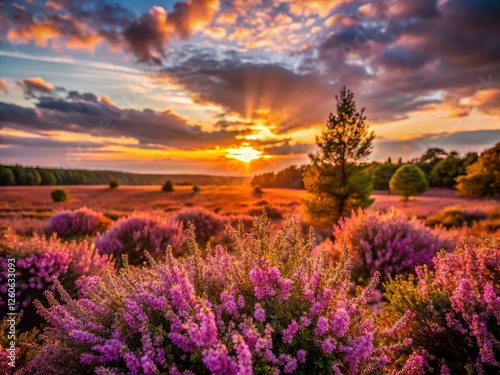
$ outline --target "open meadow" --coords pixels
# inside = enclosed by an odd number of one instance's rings
[[[50,197],[50,193],[53,188],[49,186],[38,186],[0,187],[0,222],[9,222],[19,234],[43,233],[48,218],[57,211],[85,207],[102,212],[107,216],[114,219],[125,216],[135,211],[159,212],[167,215],[186,207],[199,206],[224,215],[241,214],[257,214],[263,206],[270,206],[278,210],[284,218],[289,214],[302,218],[301,200],[307,193],[303,190],[271,188],[265,189],[261,197],[252,194],[252,188],[248,186],[200,186],[201,192],[194,193],[191,186],[176,186],[175,192],[167,193],[161,191],[160,186],[123,186],[115,190],[105,186],[85,186],[67,186],[71,199],[67,202],[53,202]],[[398,196],[379,191],[372,196],[375,200],[371,208],[378,210],[388,210],[391,206],[401,210],[409,216],[425,218],[436,213],[449,206],[462,205],[473,207],[482,204],[483,200],[472,200],[459,197],[455,190],[447,189],[431,189],[425,194],[405,203]]]

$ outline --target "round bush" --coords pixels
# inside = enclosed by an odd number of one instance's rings
[[[92,210],[86,207],[75,210],[66,210],[57,212],[48,220],[47,227],[47,231],[50,233],[56,233],[59,237],[68,238],[78,238],[88,236],[94,236],[105,231],[112,225],[112,221],[101,213]]]
[[[333,256],[338,258],[346,245],[353,258],[353,274],[355,278],[365,282],[377,271],[381,273],[385,281],[388,274],[405,274],[413,272],[416,265],[432,265],[432,260],[439,250],[444,249],[448,251],[452,251],[456,243],[456,235],[440,229],[431,229],[425,226],[423,222],[415,219],[408,219],[404,213],[394,208],[385,213],[371,210],[353,212],[351,217],[342,219],[334,227],[333,235],[334,239]]]
[[[119,183],[117,179],[112,179],[109,184],[109,185],[111,189],[115,189],[119,187]]]
[[[252,194],[256,197],[261,197],[263,195],[263,191],[261,187],[259,186],[255,186],[252,191]]]
[[[21,325],[22,329],[34,327],[38,321],[31,302],[35,299],[43,299],[44,290],[55,290],[55,285],[52,278],[57,278],[72,295],[76,294],[75,282],[81,275],[93,275],[100,274],[104,268],[110,268],[107,258],[97,255],[94,246],[85,241],[80,243],[72,242],[67,244],[54,236],[47,240],[36,235],[28,240],[23,240],[8,227],[3,227],[0,232],[0,294],[1,318],[5,316],[7,309],[3,309],[7,305],[8,269],[9,259],[15,259],[16,291],[16,312],[21,308],[25,310]]]
[[[155,257],[161,257],[169,245],[175,253],[180,253],[185,239],[182,224],[178,221],[152,214],[135,214],[132,216],[121,219],[117,222],[105,233],[96,237],[95,242],[96,246],[101,254],[109,254],[116,262],[117,267],[122,267],[122,255],[128,255],[128,262],[132,265],[141,265],[147,260],[143,251],[147,251]]]
[[[387,302],[384,310],[393,322],[397,320],[400,313],[409,309],[414,313],[405,328],[406,334],[413,338],[415,347],[421,347],[429,353],[431,367],[435,369],[434,373],[438,373],[442,365],[441,374],[492,374],[500,372],[500,243],[497,239],[474,245],[464,245],[452,253],[441,252],[434,260],[435,272],[426,267],[417,267],[417,278],[412,275],[408,278],[398,277],[385,284]]]
[[[69,193],[67,189],[63,188],[57,188],[51,191],[51,197],[54,202],[65,202],[69,200]]]
[[[227,220],[223,217],[206,209],[199,207],[194,208],[184,208],[175,215],[175,219],[182,222],[184,230],[188,228],[188,222],[191,222],[195,228],[194,230],[197,240],[203,242],[208,242],[213,237],[217,235],[224,230]]]
[[[389,183],[391,192],[401,196],[404,201],[407,201],[410,197],[419,195],[427,191],[429,187],[428,182],[422,170],[416,165],[410,164],[399,167],[391,178]]]
[[[174,183],[170,180],[166,180],[163,185],[161,190],[165,192],[173,192],[174,190]]]
[[[192,189],[194,193],[198,193],[202,190],[196,185],[194,185]]]
[[[191,254],[185,258],[166,257],[166,262],[152,263],[152,268],[133,268],[97,279],[84,278],[81,282],[83,299],[46,307],[38,303],[39,313],[48,320],[50,327],[46,332],[47,343],[30,367],[43,373],[58,374],[120,374],[254,374],[376,374],[395,364],[395,354],[410,342],[388,345],[398,326],[386,333],[377,329],[371,316],[364,306],[367,296],[376,284],[376,279],[357,298],[349,294],[350,277],[347,255],[336,265],[329,262],[326,256],[311,258],[312,242],[301,239],[299,225],[290,219],[280,233],[270,237],[268,218],[259,218],[251,234],[231,230],[235,245],[240,251],[234,258],[219,245],[203,260],[193,238],[189,240]],[[422,374],[423,358],[415,354],[407,364],[401,363],[398,375]]]

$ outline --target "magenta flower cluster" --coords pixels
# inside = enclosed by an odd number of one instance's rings
[[[368,280],[376,271],[381,273],[383,280],[387,280],[387,275],[406,274],[413,272],[417,265],[427,265],[431,266],[433,257],[442,249],[449,251],[453,250],[459,237],[456,233],[446,231],[439,228],[433,229],[426,227],[424,223],[414,218],[410,219],[402,212],[392,208],[387,213],[371,210],[361,210],[352,213],[351,217],[342,219],[334,228],[333,235],[335,239],[333,246],[333,257],[338,257],[345,245],[352,254],[354,266],[353,273],[356,279]]]
[[[47,230],[49,234],[56,233],[59,237],[66,238],[93,236],[104,231],[110,227],[112,223],[111,220],[104,216],[101,212],[97,212],[86,207],[75,210],[65,210],[57,212],[47,221]]]
[[[0,233],[0,306],[2,306],[2,317],[6,312],[7,296],[8,282],[8,259],[12,258],[16,259],[15,263],[16,275],[16,311],[27,308],[33,300],[42,298],[45,290],[55,290],[53,278],[57,278],[70,291],[74,291],[74,281],[83,275],[99,274],[106,268],[111,268],[106,257],[99,256],[96,252],[94,246],[85,241],[80,243],[72,242],[67,244],[54,236],[47,240],[36,235],[28,240],[23,240],[9,228],[3,228]]]
[[[446,321],[439,325],[437,321],[433,323],[432,330],[446,334],[451,331],[463,339],[467,348],[474,348],[475,354],[471,357],[476,360],[471,363],[477,373],[481,375],[500,371],[500,243],[492,241],[481,246],[473,246],[466,245],[452,253],[441,253],[434,259],[435,273],[429,273],[424,267],[418,267],[417,272],[419,292],[423,298],[429,299],[433,295],[438,293],[442,296],[435,306],[430,303],[428,308],[438,310],[443,302],[443,296],[449,299],[450,310],[444,311]],[[466,360],[467,355],[462,355],[462,360]]]
[[[269,221],[263,217],[258,219],[251,234],[229,229],[238,257],[233,256],[217,245],[204,260],[195,241],[189,240],[189,257],[175,258],[169,249],[164,260],[158,262],[149,257],[151,268],[128,268],[117,274],[107,274],[99,278],[84,277],[78,283],[81,290],[80,298],[74,300],[64,296],[62,305],[49,295],[49,308],[37,303],[40,314],[47,320],[49,327],[46,332],[47,343],[29,368],[52,374],[54,364],[58,364],[59,370],[78,368],[83,373],[110,374],[251,374],[255,373],[282,374],[302,373],[371,374],[390,369],[396,351],[401,351],[408,341],[392,343],[377,328],[365,305],[368,296],[375,286],[379,274],[359,296],[350,295],[350,266],[348,254],[344,253],[339,264],[332,264],[324,254],[312,258],[313,239],[306,241],[300,237],[300,226],[289,218],[283,230],[271,237]],[[423,358],[415,354],[409,362],[387,373],[402,375],[421,375],[424,367]]]
[[[192,208],[185,208],[179,211],[175,216],[176,220],[183,223],[184,229],[188,228],[188,222],[191,222],[194,226],[197,240],[203,242],[208,242],[210,239],[224,231],[225,225],[228,221],[226,218],[207,209],[200,207],[194,207]]]
[[[172,219],[154,214],[140,213],[121,219],[112,226],[109,230],[95,238],[95,244],[100,253],[110,255],[112,259],[116,259],[117,265],[121,267],[122,255],[127,255],[129,263],[133,265],[142,265],[146,260],[144,253],[146,251],[156,257],[162,256],[169,245],[176,254],[180,253],[185,239],[183,231],[182,223]]]

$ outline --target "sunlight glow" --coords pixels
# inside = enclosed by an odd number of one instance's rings
[[[226,157],[229,158],[238,160],[247,163],[249,163],[254,160],[257,160],[263,157],[262,152],[257,150],[245,143],[238,148],[231,148],[227,149]]]

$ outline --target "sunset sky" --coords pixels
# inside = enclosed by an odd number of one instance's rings
[[[353,91],[359,107],[365,107],[369,125],[377,136],[371,160],[379,160],[415,157],[431,146],[460,152],[479,151],[500,141],[500,0],[236,0],[134,1],[93,0],[3,1],[0,22],[0,163],[11,164],[107,169],[149,173],[251,174],[306,163],[308,153],[314,150],[314,141],[335,105],[334,97],[344,85]]]

